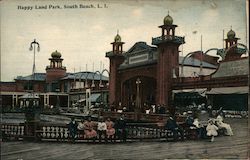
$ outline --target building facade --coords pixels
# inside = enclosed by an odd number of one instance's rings
[[[181,57],[179,54],[179,46],[185,43],[184,37],[175,36],[177,25],[173,24],[173,20],[171,16],[167,15],[163,21],[163,25],[159,26],[162,32],[161,37],[152,38],[152,46],[148,45],[144,42],[138,42],[126,52],[122,50],[124,42],[121,41],[121,36],[117,34],[112,44],[113,50],[106,53],[106,57],[110,59],[110,73],[109,82],[110,86],[109,95],[109,103],[117,108],[122,106],[127,108],[132,111],[135,109],[146,107],[150,105],[158,105],[166,107],[166,109],[170,110],[175,106],[174,99],[175,93],[183,92],[183,90],[189,90],[188,92],[196,89],[208,91],[212,88],[228,86],[229,88],[232,84],[239,87],[247,85],[247,80],[248,66],[245,66],[246,71],[244,73],[238,72],[235,74],[229,71],[232,75],[230,76],[231,82],[226,75],[221,75],[221,78],[216,76],[220,70],[225,70],[225,64],[228,69],[229,70],[236,67],[225,63],[239,63],[244,64],[249,60],[246,58],[242,58],[242,54],[246,52],[246,49],[238,48],[237,46],[233,47],[239,39],[235,37],[235,32],[231,30],[229,31],[225,40],[225,49],[217,49],[217,54],[222,57],[222,62],[218,62],[219,57],[210,56],[205,54],[201,51],[192,52],[189,57]],[[242,81],[236,81],[235,77],[239,78],[239,74],[243,78]],[[244,63],[239,62],[244,60]]]

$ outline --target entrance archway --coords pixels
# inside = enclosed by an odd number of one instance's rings
[[[156,104],[156,79],[154,78],[142,76],[137,76],[123,82],[122,85],[122,94],[121,98],[123,107],[124,105],[127,109],[127,110],[132,112],[134,111],[136,106],[137,90],[137,85],[139,85],[139,102],[141,107],[141,111],[144,112],[147,108],[154,104]],[[138,79],[139,78],[140,80],[140,84],[136,84],[136,82]]]

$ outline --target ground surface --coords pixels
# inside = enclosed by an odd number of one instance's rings
[[[134,142],[111,144],[94,144],[80,143],[74,144],[70,143],[44,142],[40,143],[24,142],[20,141],[14,142],[2,142],[1,149],[1,160],[11,160],[9,159],[18,160],[32,160],[36,159],[43,160],[47,159],[51,160],[55,159],[60,160],[89,159],[137,159],[135,160],[144,159],[192,159],[196,158],[201,159],[247,159],[248,146],[247,129],[247,119],[226,119],[225,121],[230,123],[233,129],[235,135],[230,137],[228,136],[216,137],[213,143],[206,140],[187,140],[183,142],[166,142],[162,141]]]

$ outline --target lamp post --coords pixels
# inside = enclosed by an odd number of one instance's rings
[[[104,101],[103,94],[103,89],[104,85],[102,84],[102,80],[100,80],[99,86],[101,93],[101,102],[100,107],[101,105],[101,110],[104,111],[105,109]]]
[[[38,140],[39,136],[36,132],[36,130],[39,130],[40,113],[39,100],[39,96],[35,95],[34,92],[34,87],[32,93],[29,93],[21,97],[21,99],[25,105],[24,105],[25,110],[24,111],[25,115],[24,132],[24,139],[27,140]],[[35,58],[36,44],[38,53],[40,51],[40,47],[39,43],[35,41],[35,38],[34,40],[30,45],[30,51],[34,50],[33,68],[32,71],[32,79],[34,82],[35,78]],[[31,86],[29,80],[29,90]]]
[[[101,93],[101,101],[104,105],[103,91],[104,84],[103,86],[102,81],[101,79],[99,85],[99,86]]]
[[[37,50],[39,53],[40,49],[40,45],[37,41],[36,43],[36,39],[35,38],[33,42],[31,42],[30,47],[30,51],[34,50],[32,51],[34,51],[33,63],[33,67],[32,72],[33,78],[36,78],[34,77],[35,69],[35,60],[36,46],[37,44]]]
[[[136,109],[138,112],[141,108],[140,99],[140,94],[139,96],[140,92],[140,88],[141,80],[138,78],[137,77],[136,83],[137,89],[136,102]]]

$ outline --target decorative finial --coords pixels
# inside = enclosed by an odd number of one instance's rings
[[[169,9],[168,11],[168,16],[169,14]]]
[[[232,24],[231,26],[231,31],[232,29]]]
[[[119,28],[117,31],[117,36],[119,33]]]

